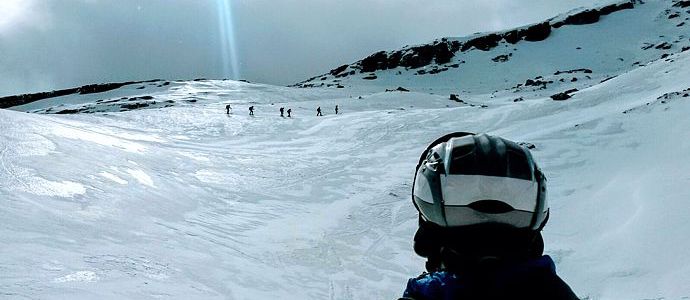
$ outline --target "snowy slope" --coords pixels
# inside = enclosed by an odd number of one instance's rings
[[[265,88],[261,85],[256,85],[246,82],[197,79],[192,81],[159,81],[129,84],[119,88],[98,93],[83,94],[78,92],[74,92],[56,97],[31,97],[40,94],[29,94],[27,98],[37,98],[36,100],[26,101],[20,105],[12,106],[10,109],[36,113],[59,114],[71,114],[80,113],[85,114],[96,113],[119,112],[141,109],[154,109],[172,107],[186,106],[223,101],[230,104],[255,104],[265,102],[280,102],[300,96],[301,100],[322,98],[328,95],[332,97],[347,95],[342,91],[322,91],[314,92],[302,91],[296,92],[292,89],[284,88]],[[0,105],[4,99],[0,97]]]
[[[420,274],[425,263],[412,252],[412,237],[416,228],[416,214],[409,197],[415,162],[426,144],[444,133],[460,130],[491,133],[535,145],[534,154],[547,175],[552,216],[545,231],[546,252],[555,258],[559,272],[580,297],[594,299],[687,299],[690,295],[690,243],[688,154],[690,150],[690,50],[662,59],[636,47],[630,58],[650,61],[620,69],[592,68],[591,80],[546,85],[544,89],[518,88],[495,81],[491,87],[461,94],[462,102],[447,100],[454,87],[441,80],[422,81],[412,92],[388,92],[359,80],[344,88],[290,88],[230,81],[176,81],[164,86],[127,86],[104,93],[64,95],[0,111],[0,275],[0,298],[139,299],[393,299],[400,295],[408,278]],[[607,16],[599,22],[629,16],[656,16],[673,2],[651,2]],[[519,63],[514,53],[515,70],[532,79],[544,73]],[[174,102],[170,105],[153,105],[120,112],[122,103]],[[580,83],[566,101],[554,101],[548,97]],[[476,68],[483,79],[497,75],[490,59],[487,68]],[[292,108],[294,118],[279,118],[278,107]],[[30,114],[24,112],[49,113],[67,109],[76,113],[64,115]],[[406,74],[407,88],[422,76]],[[567,68],[580,68],[589,59],[581,58]],[[246,116],[249,104],[256,106],[256,117]],[[317,105],[324,109],[325,117],[314,117]],[[232,104],[234,113],[225,116],[224,105]],[[563,30],[584,30],[597,24]],[[337,103],[343,114],[331,113]],[[541,51],[535,42],[529,53]],[[618,77],[599,83],[613,73]],[[590,31],[591,39],[603,39]]]
[[[411,244],[416,218],[408,195],[415,161],[424,144],[445,132],[461,129],[488,132],[536,144],[535,154],[549,176],[553,217],[546,231],[547,251],[555,257],[562,275],[580,295],[598,299],[678,299],[689,296],[688,281],[688,192],[687,160],[690,99],[682,93],[657,101],[658,96],[690,88],[690,56],[684,53],[670,61],[661,60],[581,92],[568,101],[558,102],[545,98],[494,105],[484,108],[462,105],[434,95],[414,93],[378,93],[359,99],[326,96],[322,99],[258,105],[255,119],[240,113],[224,116],[222,102],[102,115],[45,116],[0,110],[1,188],[2,247],[0,284],[4,296],[49,298],[145,298],[149,297],[259,299],[281,298],[352,299],[393,298],[400,293],[406,278],[421,272],[424,263],[412,253]],[[307,107],[330,107],[338,102],[345,113],[318,118],[307,114]],[[297,107],[298,119],[277,118],[276,106]],[[267,86],[245,86],[240,93],[247,95],[284,90]]]
[[[565,90],[590,86],[606,78],[626,72],[666,55],[690,49],[690,13],[687,4],[666,0],[650,1],[625,1],[601,6],[617,10],[590,20],[585,8],[533,25],[536,32],[530,41],[523,39],[516,42],[511,40],[508,33],[523,31],[533,26],[495,33],[484,33],[462,38],[446,38],[424,45],[409,46],[395,51],[381,51],[355,63],[337,68],[328,73],[315,77],[295,85],[301,87],[367,87],[371,90],[380,90],[402,86],[411,90],[461,94],[487,93],[514,88],[510,91],[529,89],[538,90],[539,86],[525,86],[526,80],[541,76],[552,88]],[[558,25],[574,15],[581,17],[577,21],[594,23]],[[561,72],[582,69],[592,70],[593,74],[579,72],[555,74]],[[492,36],[498,36],[495,46],[491,44]]]

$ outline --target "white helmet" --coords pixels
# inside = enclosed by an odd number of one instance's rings
[[[508,225],[515,228],[540,231],[547,221],[549,209],[546,197],[546,179],[534,161],[529,150],[511,141],[505,139],[484,134],[475,134],[463,132],[456,132],[442,137],[433,142],[421,156],[416,171],[412,194],[413,201],[420,214],[420,221],[429,222],[442,227],[454,228],[482,224],[497,224]]]

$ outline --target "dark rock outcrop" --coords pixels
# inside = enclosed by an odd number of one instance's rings
[[[361,72],[373,72],[377,70],[384,70],[388,68],[388,56],[385,51],[381,51],[371,55],[360,61]]]
[[[509,60],[509,55],[500,55],[493,58],[492,57],[492,61],[497,62],[505,62]]]
[[[390,53],[382,51],[373,54],[363,59],[356,64],[362,73],[390,69],[398,67],[402,67],[414,69],[429,65],[433,62],[437,64],[444,64],[450,62],[457,51],[465,52],[474,48],[483,51],[488,51],[496,47],[500,42],[504,40],[509,43],[514,44],[522,40],[534,42],[545,40],[551,34],[552,26],[549,22],[544,22],[521,29],[518,29],[500,34],[496,33],[492,33],[475,37],[464,42],[454,41],[450,41],[443,39],[430,44],[412,47]],[[332,70],[331,69],[330,74],[336,76],[340,75],[347,76],[346,73],[341,73],[348,67],[342,66]],[[582,17],[579,13],[571,17],[570,22],[578,23]]]
[[[515,44],[522,40],[530,41],[532,42],[545,40],[549,36],[551,32],[551,24],[548,22],[544,22],[542,23],[533,25],[525,29],[518,29],[506,32],[501,35],[502,39],[511,44]]]
[[[121,83],[112,83],[98,84],[86,85],[81,87],[76,90],[80,94],[88,94],[99,93],[108,91],[120,88],[121,87],[129,84],[133,84],[130,82],[125,82]]]
[[[54,113],[56,114],[76,114],[84,111],[86,109],[65,109],[63,110],[61,110]]]
[[[349,73],[351,72],[344,72],[342,73],[341,73],[337,75],[335,75],[335,78],[341,78],[349,76],[349,75],[353,75],[354,73],[353,71],[352,74]]]
[[[393,69],[399,67],[401,59],[402,59],[403,53],[402,51],[395,51],[397,52],[393,52],[389,57],[388,62],[388,66],[386,66],[390,69]]]
[[[428,65],[433,61],[439,64],[444,64],[450,62],[453,56],[455,55],[453,49],[453,43],[445,42],[441,42],[430,45],[419,46],[408,49],[405,54],[401,54],[399,65],[405,67],[414,69]]]
[[[522,39],[522,35],[521,37],[520,34],[519,30],[513,30],[503,34],[503,37],[505,41],[511,44],[515,44],[521,40]]]
[[[552,99],[558,101],[566,100],[572,97],[568,94],[563,92],[564,93],[561,93],[555,94],[549,97]]]
[[[678,7],[683,8],[690,7],[690,0],[681,0],[683,1],[678,1],[674,3],[673,7]]]
[[[576,73],[581,72],[589,74],[593,72],[592,71],[591,69],[581,68],[583,69],[575,69],[563,71],[558,71],[553,74],[556,75],[557,75],[569,73]]]
[[[488,51],[497,46],[499,42],[503,39],[503,36],[499,35],[495,33],[480,36],[469,40],[464,43],[461,48],[461,51],[466,51],[473,47],[480,50],[484,51]]]
[[[122,104],[120,107],[123,109],[130,110],[142,108],[150,106],[149,105],[148,103],[140,102],[136,103],[126,104]]]
[[[348,67],[348,65],[343,65],[341,66],[336,68],[330,71],[329,73],[334,76],[339,74],[346,70]]]
[[[579,90],[576,89],[571,89],[564,92],[555,94],[549,97],[552,99],[556,101],[560,101],[569,99],[571,96],[570,94],[575,92]]]
[[[434,59],[437,64],[444,64],[450,62],[453,57],[454,57],[454,52],[456,51],[452,51],[452,44],[450,48],[447,43],[438,43],[433,46],[433,51]]]
[[[608,5],[603,7],[599,9],[600,14],[603,16],[603,15],[607,15],[621,10],[629,9],[633,9],[634,7],[634,1],[628,1],[621,3]]]
[[[549,36],[551,32],[551,26],[548,21],[543,23],[539,24],[528,27],[526,30],[521,30],[521,32],[524,36],[524,39],[527,41],[533,42],[545,40]]]
[[[401,67],[416,69],[430,64],[434,62],[438,64],[444,64],[450,62],[460,47],[460,43],[456,41],[449,41],[444,39],[431,44],[412,47],[390,53],[383,51],[378,52],[371,55],[358,62],[357,65],[362,73],[396,68]],[[335,75],[340,73],[346,69],[346,66],[342,66],[331,71],[331,75]]]
[[[524,82],[524,86],[531,86],[540,87],[540,89],[546,89],[546,85],[549,84],[550,84],[554,82],[552,81],[541,80],[541,76],[540,76],[534,79],[527,79],[525,83]]]
[[[667,50],[672,48],[672,44],[665,42],[663,42],[654,47],[656,49]]]
[[[634,3],[632,0],[624,3],[613,4],[596,9],[587,10],[568,16],[565,20],[552,24],[553,28],[558,28],[565,25],[582,25],[595,23],[599,20],[601,16],[607,15],[621,10],[634,8]]]
[[[429,69],[428,74],[435,74],[447,71],[449,69],[447,68],[434,68],[430,70]]]
[[[599,19],[601,15],[598,10],[586,10],[579,13],[572,15],[568,16],[564,21],[564,25],[580,25],[591,24],[596,23]]]
[[[400,61],[400,65],[410,68],[414,69],[429,65],[434,58],[433,50],[435,48],[431,45],[425,45],[411,48],[405,55],[403,55]]]
[[[110,83],[86,85],[81,87],[44,92],[11,96],[4,97],[0,97],[0,108],[7,108],[22,105],[41,100],[75,94],[90,94],[104,92],[116,89],[128,85],[155,82],[161,81],[157,79],[156,80],[140,81],[134,81],[115,83]]]
[[[386,92],[393,92],[397,91],[404,92],[409,92],[409,90],[405,88],[401,87],[399,87],[395,89],[390,90],[392,89],[386,89]]]

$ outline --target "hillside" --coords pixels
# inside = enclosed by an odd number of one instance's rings
[[[224,80],[160,81],[92,85],[99,90],[81,89],[16,96],[12,107],[0,110],[0,254],[0,298],[141,299],[394,299],[400,296],[408,279],[422,273],[425,262],[413,253],[412,242],[418,219],[410,197],[414,168],[421,151],[438,136],[453,131],[487,132],[527,144],[548,178],[551,217],[544,233],[547,254],[553,256],[559,273],[583,299],[689,299],[690,265],[688,234],[690,147],[690,117],[690,51],[682,51],[690,42],[685,25],[676,26],[689,16],[690,1],[635,1],[630,9],[624,2],[619,10],[597,8],[598,22],[574,26],[578,15],[587,20],[597,19],[585,9],[548,20],[552,32],[542,41],[527,41],[531,26],[495,34],[502,39],[486,51],[477,49],[477,42],[463,51],[463,46],[487,34],[444,41],[461,45],[447,63],[432,62],[417,68],[396,67],[360,72],[361,61],[342,69],[349,75],[307,82],[297,88]],[[455,64],[460,66],[432,74],[413,74]],[[293,118],[280,118],[278,108],[293,108]],[[511,44],[505,40],[513,32],[523,39]],[[246,115],[249,105],[256,107],[256,117]],[[497,55],[507,55],[507,61],[492,61]],[[314,116],[319,105],[324,111],[324,117]],[[361,79],[373,73],[378,79]],[[234,111],[225,115],[228,103]],[[341,114],[331,112],[339,104]]]
[[[669,55],[690,49],[690,9],[687,1],[626,1],[590,9],[582,9],[535,24],[502,32],[484,33],[462,38],[443,38],[424,45],[408,46],[396,51],[380,51],[352,64],[344,65],[294,85],[298,87],[367,87],[371,90],[391,89],[400,86],[417,91],[463,94],[479,94],[507,91],[539,90],[548,87],[564,90],[591,86],[603,80],[629,71]]]

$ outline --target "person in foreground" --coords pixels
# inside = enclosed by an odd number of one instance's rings
[[[544,245],[541,232],[549,217],[549,209],[546,197],[546,179],[527,149],[511,141],[490,135],[456,132],[444,136],[431,143],[421,157],[417,165],[412,194],[413,202],[419,213],[419,227],[414,238],[414,249],[417,254],[427,259],[426,268],[428,272],[409,280],[402,299],[424,300],[429,299],[578,299],[569,286],[556,274],[554,263],[550,257],[543,254]]]

